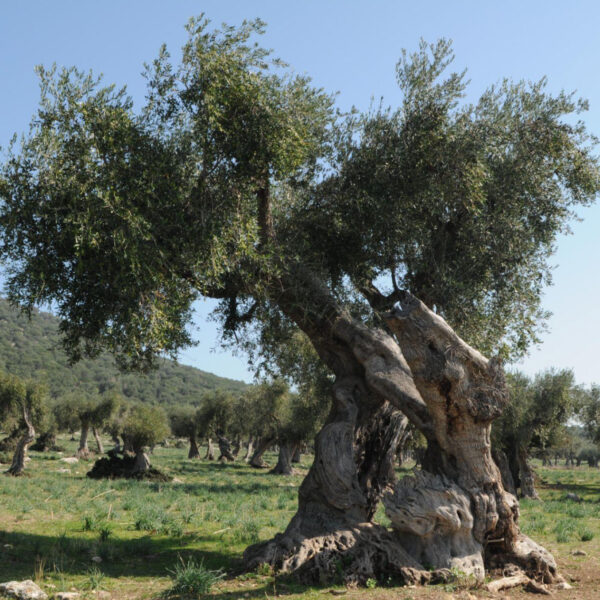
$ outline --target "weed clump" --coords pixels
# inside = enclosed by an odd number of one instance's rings
[[[180,556],[179,562],[169,573],[173,581],[172,587],[165,591],[163,598],[196,598],[211,591],[213,585],[223,578],[225,574],[220,570],[210,570],[205,567],[202,558],[198,564],[190,557],[186,563]]]

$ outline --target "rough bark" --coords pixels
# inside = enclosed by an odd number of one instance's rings
[[[399,437],[398,441],[397,454],[397,462],[398,466],[402,466],[407,459],[408,455],[406,447],[408,443],[412,437],[412,433],[409,427],[409,422],[406,418],[400,425]]]
[[[518,503],[515,497],[503,488],[500,472],[492,458],[490,438],[491,422],[499,416],[509,397],[500,364],[494,360],[488,360],[458,337],[442,319],[414,297],[407,296],[403,301],[404,309],[389,313],[387,324],[396,335],[403,353],[410,367],[415,383],[433,418],[434,437],[428,436],[428,454],[424,468],[449,480],[466,494],[472,509],[473,524],[469,527],[473,544],[480,544],[482,564],[489,567],[503,566],[507,563],[517,564],[531,577],[549,584],[557,579],[556,563],[550,554],[521,533],[518,526]],[[466,556],[473,546],[465,543],[463,550]],[[473,563],[473,573],[478,576],[480,566]]]
[[[8,469],[7,474],[18,476],[22,474],[24,470],[27,451],[28,446],[35,440],[35,430],[32,424],[29,412],[26,406],[23,406],[22,411],[24,421],[26,429],[22,436],[17,443],[10,468]]]
[[[298,511],[283,534],[279,534],[272,540],[249,547],[244,554],[246,565],[251,568],[267,562],[283,573],[293,573],[304,582],[317,583],[341,579],[347,582],[364,582],[371,577],[382,578],[391,576],[401,581],[412,583],[427,581],[432,575],[422,569],[394,539],[393,535],[381,526],[370,522],[382,493],[393,481],[393,458],[396,450],[398,422],[403,416],[386,402],[371,415],[361,410],[358,398],[365,390],[361,378],[349,377],[334,384],[334,404],[326,425],[316,437],[314,462],[300,488]]]
[[[267,468],[270,466],[263,460],[263,455],[274,442],[274,439],[270,438],[260,438],[249,462],[250,465],[255,468]]]
[[[392,576],[411,583],[441,576],[454,566],[482,580],[485,569],[516,565],[537,581],[552,582],[558,577],[553,556],[521,533],[518,527],[518,501],[503,488],[501,475],[491,455],[490,432],[492,420],[500,415],[508,397],[501,366],[467,345],[441,318],[408,293],[402,299],[403,307],[385,315],[386,324],[396,338],[385,331],[366,327],[336,308],[333,301],[324,300],[318,318],[311,322],[291,306],[287,313],[309,336],[319,354],[335,374],[332,412],[315,441],[315,461],[300,489],[298,511],[283,534],[247,549],[244,556],[249,569],[263,562],[311,582],[335,579],[339,575],[335,566],[344,564],[344,579],[356,581]],[[423,433],[428,443],[421,475],[404,479],[392,492],[393,464],[403,414]],[[393,524],[393,533],[371,522],[379,499],[385,494],[386,509]],[[312,303],[318,303],[323,290],[306,286]]]
[[[287,442],[281,442],[279,446],[278,461],[274,468],[268,472],[272,474],[289,475],[296,473],[292,467],[292,457],[298,445]]]
[[[249,462],[252,456],[253,452],[253,438],[251,437],[248,439],[246,451],[244,458],[244,462]]]
[[[96,442],[98,452],[101,456],[104,452],[103,445],[98,431],[96,427],[92,427],[92,431]]]
[[[191,459],[199,459],[200,457],[200,452],[197,443],[196,436],[194,435],[190,435],[189,442],[190,440],[190,445],[188,454],[188,458]]]
[[[231,451],[231,444],[228,439],[223,436],[218,436],[218,443],[220,454],[218,461],[225,460],[231,462],[235,461],[235,457]]]
[[[205,460],[214,460],[214,452],[212,440],[211,438],[208,438],[207,443],[207,451],[205,456]]]
[[[111,440],[113,443],[113,447],[112,452],[116,454],[121,452],[121,444],[120,440],[118,436],[113,434],[111,438]]]
[[[80,437],[79,446],[75,456],[85,459],[89,458],[90,454],[88,446],[89,424],[83,422]]]

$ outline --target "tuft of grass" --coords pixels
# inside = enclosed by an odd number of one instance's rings
[[[205,567],[202,558],[198,564],[194,559],[189,558],[186,564],[180,555],[179,561],[169,573],[173,581],[173,585],[162,594],[164,598],[188,597],[195,598],[203,594],[208,594],[216,583],[224,577],[222,570],[210,570]]]
[[[92,567],[87,571],[88,578],[84,585],[85,588],[94,591],[102,590],[104,584],[105,576],[102,572],[98,567]]]

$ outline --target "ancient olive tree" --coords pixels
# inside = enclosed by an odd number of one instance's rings
[[[534,475],[528,461],[532,448],[544,449],[549,447],[566,425],[569,418],[573,416],[579,393],[574,383],[574,376],[571,370],[554,371],[550,370],[530,378],[519,372],[509,374],[507,378],[509,393],[511,401],[500,418],[493,425],[493,443],[494,457],[501,469],[505,488],[515,494],[518,488],[523,497],[538,498],[534,482]]]
[[[134,455],[134,461],[132,469],[132,474],[139,474],[149,471],[151,464],[145,449],[153,447],[158,443],[163,441],[169,435],[169,427],[167,417],[163,409],[156,406],[137,404],[131,407],[123,421],[122,436],[131,447]]]
[[[7,474],[17,476],[21,475],[24,470],[28,446],[35,440],[35,426],[44,422],[47,410],[47,395],[45,389],[31,381],[24,381],[15,376],[0,374],[0,422],[6,430],[7,427],[17,433],[16,437],[17,441],[14,450],[13,458]]]
[[[116,395],[110,394],[103,397],[99,396],[93,397],[73,393],[66,396],[57,407],[56,413],[63,427],[69,427],[73,419],[78,420],[80,431],[80,439],[76,456],[86,459],[90,457],[90,451],[88,445],[88,437],[91,428],[97,444],[98,453],[104,453],[99,431],[108,421],[117,408],[119,401]]]
[[[220,454],[218,459],[232,462],[236,459],[232,452],[231,444],[227,436],[236,420],[235,409],[236,398],[231,393],[221,390],[215,390],[202,395],[196,416],[198,427],[198,436],[207,439],[207,457],[210,461],[214,459],[212,444],[212,439],[217,438]]]
[[[173,64],[165,48],[147,69],[148,100],[139,114],[126,94],[74,70],[41,70],[41,105],[21,146],[12,150],[0,170],[0,254],[9,267],[5,285],[12,301],[26,307],[45,301],[57,307],[67,351],[73,359],[111,349],[124,367],[145,367],[190,342],[188,327],[193,300],[201,296],[221,300],[217,315],[226,334],[253,335],[252,323],[290,323],[306,335],[333,376],[331,411],[315,442],[315,461],[299,491],[298,511],[284,533],[245,552],[248,567],[264,563],[313,581],[336,577],[341,559],[348,579],[396,577],[405,581],[424,581],[452,566],[481,578],[485,568],[512,564],[549,583],[557,577],[555,560],[519,530],[517,498],[505,491],[490,449],[490,427],[509,401],[500,360],[479,353],[517,356],[534,340],[544,319],[539,293],[549,278],[549,259],[558,233],[564,231],[575,207],[594,201],[598,190],[598,168],[584,124],[571,118],[586,106],[567,93],[549,94],[543,81],[533,84],[505,82],[488,90],[475,104],[465,104],[465,74],[447,72],[453,55],[445,40],[401,57],[396,74],[404,97],[399,108],[337,118],[332,97],[291,73],[251,39],[261,22],[213,31],[200,18],[190,22],[180,65]],[[392,531],[373,522],[373,515],[390,481],[389,459],[396,451],[399,410],[425,436],[427,449],[419,476],[404,478],[385,499]]]
[[[199,427],[198,418],[198,409],[191,406],[173,408],[169,413],[169,420],[172,434],[178,437],[184,437],[188,439],[190,444],[188,458],[200,458],[200,454],[198,446],[198,431]]]

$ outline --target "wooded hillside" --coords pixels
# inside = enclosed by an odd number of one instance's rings
[[[60,344],[57,318],[48,313],[34,311],[30,320],[9,305],[5,299],[0,298],[0,370],[24,378],[31,378],[46,384],[52,397],[59,398],[64,394],[79,390],[85,394],[101,393],[113,389],[130,399],[166,405],[194,403],[202,393],[218,388],[230,391],[239,391],[247,387],[244,382],[219,377],[192,367],[181,365],[165,359],[157,370],[147,375],[122,373],[118,371],[111,356],[103,355],[93,360],[82,360],[71,368]]]

